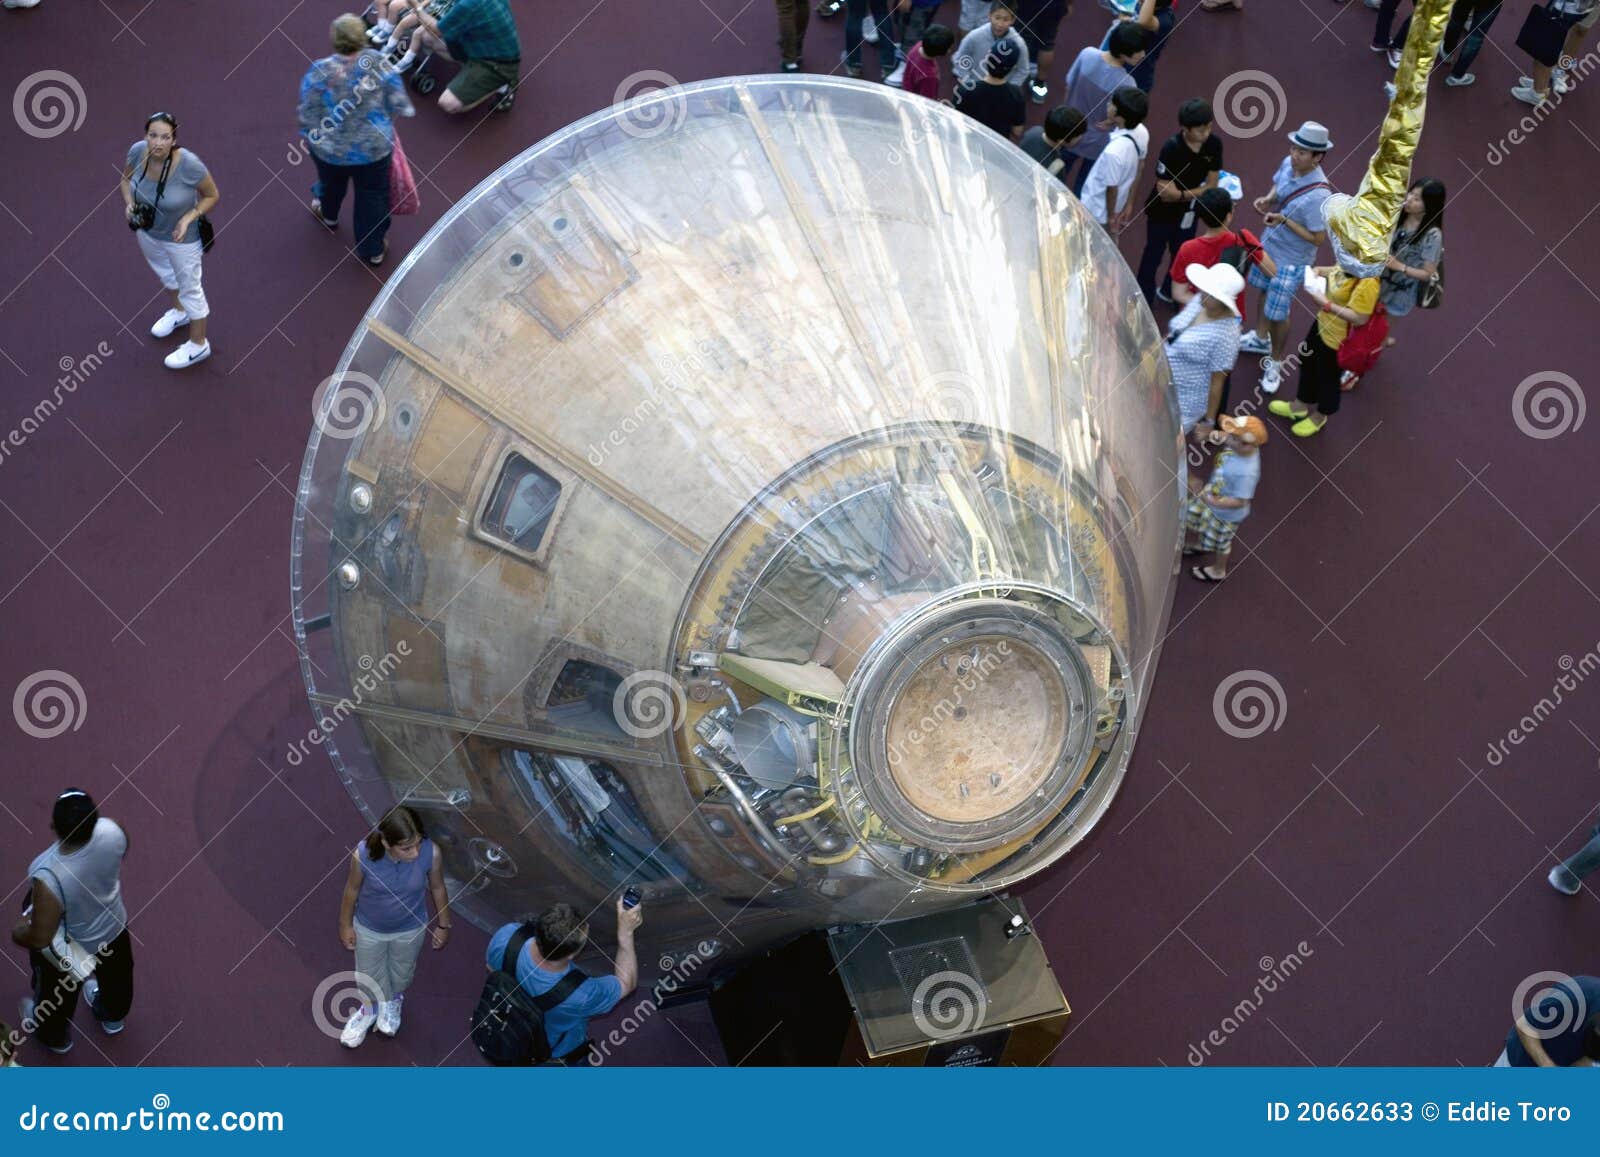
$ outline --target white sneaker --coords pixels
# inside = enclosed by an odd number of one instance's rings
[[[377,1019],[377,1015],[370,1005],[363,1004],[347,1021],[340,1037],[340,1044],[351,1049],[361,1046]]]
[[[1475,74],[1471,73],[1467,73],[1459,77],[1452,75],[1447,75],[1444,82],[1446,86],[1455,87],[1469,86],[1475,82]]]
[[[1567,72],[1560,68],[1553,68],[1551,74],[1552,87],[1558,95],[1565,95],[1571,91],[1573,84]],[[1533,89],[1533,78],[1528,76],[1520,76],[1518,82],[1518,86],[1529,89]]]
[[[42,0],[3,0],[3,7],[7,9],[29,9],[37,6]]]
[[[1239,345],[1240,352],[1252,354],[1270,354],[1271,344],[1267,338],[1261,336],[1258,332],[1252,330],[1241,337]]]
[[[1392,48],[1387,51],[1387,61],[1392,69],[1398,69],[1402,55],[1402,49]]]
[[[191,367],[208,358],[212,352],[209,341],[199,344],[192,341],[186,341],[164,359],[164,364],[170,369],[183,369]]]
[[[1259,386],[1264,394],[1275,394],[1281,386],[1281,364],[1269,357],[1262,360],[1262,373]]]
[[[401,1023],[401,1018],[403,994],[399,994],[391,1001],[380,1002],[375,1027],[380,1034],[390,1037],[396,1036]]]
[[[903,61],[888,75],[884,79],[883,83],[890,86],[897,87],[902,87],[906,66]]]
[[[876,44],[879,40],[879,33],[876,25],[873,21],[871,15],[863,17],[862,24],[862,37],[865,42],[871,44]]]
[[[1385,82],[1383,88],[1387,99],[1393,101],[1397,94],[1397,86],[1392,82]]]
[[[153,337],[162,338],[170,336],[178,326],[187,325],[191,320],[183,309],[168,309],[151,327],[150,332]]]
[[[1548,94],[1540,94],[1529,85],[1519,85],[1511,89],[1511,95],[1518,100],[1535,107],[1543,105],[1548,100]]]

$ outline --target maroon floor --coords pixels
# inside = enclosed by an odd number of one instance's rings
[[[1447,305],[1401,326],[1402,345],[1319,439],[1300,446],[1277,431],[1233,579],[1212,589],[1184,580],[1146,727],[1123,796],[1083,849],[1023,890],[1077,1015],[1057,1063],[1179,1064],[1292,952],[1301,965],[1213,1054],[1217,1064],[1487,1063],[1497,1052],[1519,981],[1542,970],[1597,971],[1595,895],[1559,898],[1542,876],[1584,833],[1596,801],[1600,686],[1583,683],[1496,767],[1484,756],[1600,638],[1600,542],[1586,485],[1598,422],[1541,440],[1513,422],[1516,386],[1538,371],[1573,375],[1580,407],[1596,297],[1584,281],[1600,252],[1595,98],[1583,86],[1496,166],[1488,161],[1528,110],[1510,99],[1522,5],[1503,16],[1467,90],[1438,86],[1418,167],[1451,186]],[[334,929],[342,856],[361,828],[327,765],[285,766],[285,744],[311,724],[287,627],[287,549],[295,478],[310,421],[310,400],[380,283],[306,219],[307,168],[291,166],[295,86],[335,7],[162,2],[48,0],[34,11],[0,13],[0,75],[66,70],[86,94],[80,128],[36,140],[2,117],[0,427],[13,430],[89,354],[103,361],[23,443],[0,446],[2,691],[44,668],[71,672],[87,696],[80,728],[45,741],[8,726],[0,879],[15,882],[46,839],[49,800],[69,782],[91,788],[133,834],[126,879],[140,955],[138,1009],[119,1039],[83,1032],[69,1063],[470,1063],[464,1017],[481,971],[482,936],[470,928],[423,966],[401,1038],[346,1054],[316,1030],[310,1002],[321,979],[350,966]],[[767,0],[590,0],[555,6],[517,0],[531,75],[510,118],[449,123],[430,106],[406,130],[412,162],[426,172],[423,214],[394,228],[397,253],[499,162],[610,100],[629,74],[654,69],[683,80],[773,68],[775,23]],[[1177,103],[1244,69],[1266,69],[1289,93],[1280,131],[1228,142],[1228,163],[1258,192],[1297,123],[1315,117],[1332,128],[1334,182],[1355,187],[1385,107],[1365,7],[1322,0],[1252,0],[1247,14],[1206,14],[1189,0],[1155,88],[1155,139],[1169,133]],[[161,307],[121,218],[115,186],[120,159],[152,110],[172,109],[225,195],[218,248],[206,263],[216,356],[186,376],[166,372],[146,327]],[[653,1019],[616,1055],[617,1064],[722,1062],[703,1006]],[[1286,694],[1279,727],[1251,740],[1228,738],[1213,719],[1213,693],[1232,673],[1267,672]],[[1082,0],[1062,30],[1062,62],[1106,27],[1105,12]],[[813,24],[808,64],[836,68],[840,23]],[[9,952],[0,974],[21,995],[19,953]]]

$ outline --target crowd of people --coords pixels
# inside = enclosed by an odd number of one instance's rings
[[[1317,259],[1329,239],[1324,209],[1335,190],[1322,164],[1336,145],[1324,124],[1308,120],[1287,135],[1288,151],[1250,204],[1260,232],[1239,225],[1243,183],[1226,169],[1212,106],[1201,96],[1183,100],[1145,186],[1155,66],[1175,37],[1177,0],[1140,0],[1074,56],[1061,79],[1063,100],[1025,131],[1028,103],[1044,104],[1053,83],[1056,40],[1069,0],[960,0],[956,29],[937,21],[941,0],[820,0],[816,13],[845,19],[842,69],[861,78],[865,47],[873,47],[881,80],[935,101],[947,90],[954,109],[1016,143],[1114,236],[1144,223],[1134,282],[1163,322],[1181,426],[1211,470],[1190,478],[1183,554],[1200,559],[1187,573],[1201,583],[1224,581],[1235,534],[1251,510],[1270,433],[1254,399],[1229,409],[1231,379],[1241,352],[1262,357],[1258,390],[1296,438],[1317,435],[1396,339],[1395,322],[1440,301],[1447,188],[1432,176],[1413,180],[1394,226],[1386,262],[1359,275]],[[436,104],[446,114],[510,106],[520,74],[521,48],[508,0],[377,0],[367,16],[341,15],[330,25],[331,54],[312,62],[300,84],[296,121],[317,174],[307,207],[324,230],[337,232],[345,197],[353,188],[353,251],[374,267],[386,260],[391,217],[410,196],[397,122],[416,114],[403,78],[435,59],[458,66]],[[29,902],[11,937],[30,957],[31,991],[20,1007],[23,1029],[52,1052],[67,1053],[80,991],[102,1032],[119,1034],[133,1004],[134,959],[120,880],[129,836],[76,787],[55,800],[50,823],[57,840],[31,863]],[[453,926],[440,857],[415,812],[402,806],[387,814],[352,853],[338,915],[338,937],[370,992],[343,1026],[342,1045],[358,1048],[372,1031],[393,1037],[425,943],[445,949]],[[126,221],[169,301],[150,333],[162,339],[186,328],[186,340],[164,359],[173,370],[195,366],[211,355],[202,272],[220,192],[208,166],[180,140],[177,117],[156,111],[125,156],[121,192]],[[639,983],[633,936],[644,910],[625,896],[616,903],[619,940],[610,975],[587,977],[572,963],[588,943],[589,922],[568,903],[505,925],[490,938],[484,964],[529,1002],[524,1012],[543,1028],[536,1059],[582,1064],[589,1055],[587,1021],[613,1009]],[[1472,84],[1471,66],[1498,14],[1499,0],[1455,0],[1438,65],[1448,86]],[[1600,1021],[1559,1042],[1527,1033],[1518,1021],[1500,1063],[1573,1063],[1600,1056]],[[1600,9],[1600,0],[1550,0],[1562,58],[1574,60]],[[813,0],[777,0],[782,70],[800,71]],[[1400,0],[1366,0],[1377,12],[1372,48],[1397,65],[1412,21],[1396,22]],[[1574,83],[1559,62],[1536,62],[1514,95],[1537,106]],[[1551,887],[1571,895],[1600,863],[1599,826],[1585,848],[1550,873]],[[23,1036],[0,1023],[0,1063],[13,1064]],[[1290,351],[1292,314],[1297,303],[1312,313],[1304,338]],[[1195,0],[1204,11],[1241,10],[1244,0]],[[1600,1001],[1600,980],[1579,977],[1583,997]],[[32,8],[40,0],[0,0],[6,8]],[[1297,378],[1293,400],[1278,395],[1291,374]]]
[[[0,1066],[16,1066],[18,1049],[30,1037],[58,1056],[74,1049],[72,1022],[82,996],[102,1034],[121,1034],[134,1000],[134,954],[121,876],[130,841],[123,827],[101,813],[89,792],[69,787],[53,803],[50,826],[55,840],[29,864],[28,898],[11,940],[29,955],[30,987],[19,1006],[20,1028],[0,1022]],[[348,1048],[360,1047],[372,1032],[392,1038],[400,1031],[404,998],[414,979],[424,943],[439,951],[447,947],[453,923],[440,855],[415,811],[401,804],[387,813],[351,854],[338,914],[338,942],[353,955],[353,977],[360,1000],[343,1025],[339,1043]],[[472,1038],[491,1056],[494,1044],[519,1037],[504,1030],[507,1023],[538,1034],[512,1061],[575,1065],[595,1063],[587,1022],[614,1009],[639,983],[634,933],[643,921],[644,907],[630,890],[617,900],[618,939],[610,974],[587,976],[574,963],[589,941],[589,920],[567,902],[505,924],[492,935],[485,952],[486,969],[504,988],[486,983],[485,994],[497,994],[486,1013],[481,996]]]
[[[376,0],[367,18],[353,14],[339,15],[330,27],[331,54],[312,62],[301,80],[296,115],[300,136],[318,174],[307,203],[312,216],[331,234],[338,232],[345,196],[352,190],[353,253],[374,267],[382,265],[388,254],[387,234],[394,214],[418,211],[416,186],[395,123],[416,113],[404,86],[409,71],[419,92],[432,92],[433,76],[415,71],[435,59],[456,70],[436,102],[444,114],[461,114],[493,100],[496,113],[510,109],[522,68],[520,43],[509,0]],[[159,111],[146,118],[143,137],[131,146],[124,161],[121,196],[125,218],[145,259],[168,298],[169,307],[150,327],[151,336],[164,339],[185,328],[185,340],[164,359],[166,367],[182,371],[211,357],[206,325],[210,312],[203,286],[204,256],[215,243],[210,215],[221,199],[216,181],[198,154],[179,142],[179,121],[173,114]],[[8,8],[32,7],[39,1],[0,0]]]
[[[1027,129],[1027,104],[1044,102],[1051,89],[1057,34],[1068,6],[1055,0],[962,0],[955,30],[935,20],[940,4],[921,0],[823,0],[817,14],[844,16],[845,72],[861,77],[863,43],[877,44],[881,79],[932,100],[948,89],[951,106],[1015,143],[1079,199],[1089,215],[1116,237],[1142,223],[1145,235],[1134,278],[1144,298],[1166,325],[1167,349],[1184,435],[1193,439],[1192,465],[1217,452],[1208,478],[1190,477],[1186,553],[1210,558],[1187,572],[1199,582],[1223,582],[1234,534],[1248,515],[1260,474],[1259,452],[1270,434],[1257,409],[1286,420],[1289,434],[1303,439],[1317,435],[1394,340],[1392,325],[1419,305],[1437,305],[1442,293],[1445,186],[1434,177],[1415,180],[1395,227],[1387,263],[1365,277],[1317,259],[1329,242],[1324,213],[1335,189],[1322,164],[1336,145],[1324,124],[1309,120],[1287,135],[1288,150],[1260,194],[1241,206],[1243,182],[1225,169],[1224,146],[1210,102],[1198,96],[1180,102],[1174,131],[1157,149],[1150,181],[1150,96],[1159,60],[1177,33],[1176,0],[1115,0],[1127,15],[1074,55],[1062,78],[1062,101]],[[1469,0],[1460,0],[1445,47],[1460,70],[1469,66],[1488,28]],[[779,0],[783,69],[800,69],[809,14],[801,4]],[[1262,357],[1258,394],[1229,412],[1231,379],[1241,352]],[[1397,0],[1373,0],[1385,52],[1405,41],[1407,23],[1394,28]],[[1292,314],[1297,306],[1314,314],[1301,342],[1291,349]],[[1260,233],[1234,224],[1242,209],[1255,213]],[[1295,398],[1275,397],[1293,374]],[[1200,5],[1209,11],[1243,6],[1218,1]],[[1255,291],[1254,314],[1246,306],[1247,287]]]
[[[50,826],[55,839],[28,867],[28,899],[11,939],[29,955],[30,989],[19,1005],[20,1029],[0,1021],[0,1066],[17,1066],[19,1050],[30,1036],[55,1055],[74,1049],[72,1022],[82,995],[101,1033],[120,1035],[134,1004],[134,955],[121,877],[130,837],[83,789],[68,788],[53,803]],[[617,941],[609,972],[591,977],[574,963],[589,945],[590,921],[568,902],[499,926],[485,948],[486,981],[472,1016],[472,1039],[488,1059],[500,1062],[587,1066],[601,1061],[589,1034],[589,1021],[612,1011],[639,983],[635,936],[645,911],[631,888],[616,900]],[[343,1025],[339,1044],[356,1049],[374,1032],[392,1038],[400,1032],[404,997],[413,982],[424,944],[441,951],[449,941],[453,921],[439,853],[415,811],[401,804],[387,813],[352,852],[338,913],[338,942],[350,953],[361,1000]],[[1600,1062],[1600,978],[1576,975],[1540,991],[1509,1032],[1495,1066],[1587,1066]],[[1220,452],[1207,491],[1222,516],[1247,508],[1248,499],[1227,492],[1253,487],[1266,434],[1260,418],[1223,416],[1219,424],[1227,447]],[[1236,325],[1232,304],[1244,289],[1237,271],[1226,265],[1193,270],[1196,318],[1185,330]],[[1549,873],[1549,885],[1564,895],[1577,895],[1585,877],[1600,869],[1600,824],[1585,845]],[[1224,555],[1234,522],[1225,518],[1189,536],[1200,548]]]

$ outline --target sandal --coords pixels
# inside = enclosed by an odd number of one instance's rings
[[[1280,417],[1292,419],[1298,421],[1307,418],[1310,413],[1309,408],[1297,409],[1294,404],[1286,400],[1279,399],[1270,402],[1268,408],[1270,413]]]
[[[1189,573],[1191,577],[1203,583],[1219,583],[1225,581],[1225,576],[1219,577],[1211,573],[1209,567],[1192,566]]]
[[[1291,428],[1291,433],[1298,437],[1304,438],[1312,436],[1319,432],[1327,423],[1328,419],[1324,416],[1312,416],[1308,415],[1295,423]]]

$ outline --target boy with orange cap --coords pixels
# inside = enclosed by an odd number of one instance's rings
[[[1184,520],[1185,532],[1184,556],[1211,554],[1213,561],[1210,566],[1195,565],[1190,568],[1190,576],[1206,584],[1225,580],[1232,540],[1239,526],[1250,513],[1250,503],[1258,485],[1261,467],[1259,449],[1268,439],[1267,428],[1259,417],[1223,415],[1213,439],[1221,437],[1224,447],[1216,456],[1210,478],[1187,504]]]

